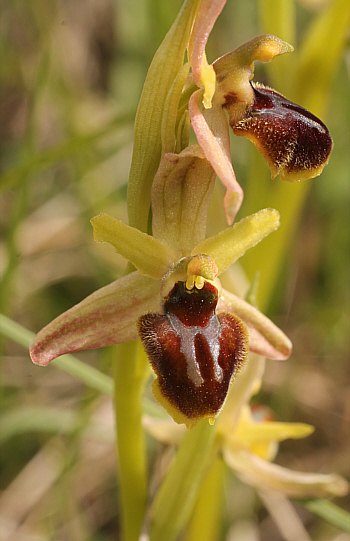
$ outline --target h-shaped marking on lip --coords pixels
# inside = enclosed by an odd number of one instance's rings
[[[214,376],[217,382],[221,383],[223,378],[223,371],[218,362],[220,350],[220,344],[219,340],[220,332],[220,324],[216,315],[214,313],[210,318],[209,322],[206,327],[194,326],[184,326],[174,314],[167,314],[169,321],[177,335],[181,338],[180,350],[185,356],[187,363],[187,373],[189,378],[196,387],[200,387],[204,382],[196,356],[195,338],[199,333],[205,338],[208,344],[213,364]]]

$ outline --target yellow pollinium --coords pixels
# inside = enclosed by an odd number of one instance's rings
[[[204,287],[205,280],[202,276],[194,275],[189,275],[186,281],[186,289],[189,290],[193,290],[193,288],[200,289]]]

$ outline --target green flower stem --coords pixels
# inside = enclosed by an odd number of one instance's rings
[[[204,481],[199,490],[198,499],[189,531],[189,537],[185,541],[197,541],[197,539],[206,540],[216,539],[213,528],[219,518],[220,509],[216,507],[216,503],[222,501],[224,488],[223,477],[225,474],[223,467],[219,472],[220,466],[214,463],[213,470],[208,474],[208,478]],[[264,370],[265,363],[265,359],[257,355],[251,354],[250,360],[240,375],[232,384],[224,408],[216,422],[217,434],[217,442],[223,432],[233,432],[237,423],[242,405],[249,401],[255,382],[261,378]],[[205,522],[202,521],[205,516]]]
[[[216,437],[216,427],[209,424],[207,420],[203,420],[193,429],[187,431],[173,463],[153,502],[150,515],[150,541],[175,541],[186,525],[190,517],[196,501],[201,484],[210,466],[215,459],[218,448],[218,441]]]
[[[319,499],[317,500],[311,500],[303,502],[306,508],[313,512],[315,514],[324,519],[329,523],[334,525],[340,529],[350,533],[350,514],[346,511],[340,508],[332,502],[328,500]]]
[[[149,372],[149,367],[141,350],[141,343],[137,341],[116,346],[116,355],[113,361],[113,374],[115,390],[115,407],[120,490],[122,521],[122,541],[138,541],[140,535],[145,513],[147,497],[147,468],[144,435],[142,424],[144,386]]]
[[[220,538],[220,529],[222,517],[224,480],[226,472],[224,463],[221,458],[217,458],[214,462],[208,474],[204,480],[200,488],[198,497],[185,541],[214,541]]]

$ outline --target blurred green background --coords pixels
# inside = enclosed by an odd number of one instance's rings
[[[0,206],[1,312],[34,332],[87,295],[124,273],[124,262],[109,246],[93,244],[90,218],[102,210],[127,221],[125,198],[132,149],[133,121],[143,82],[153,55],[182,5],[180,0],[3,0],[1,30],[1,147]],[[337,472],[350,478],[349,427],[350,413],[349,368],[349,154],[350,143],[349,48],[334,66],[334,73],[321,119],[327,123],[334,140],[334,149],[328,166],[320,177],[309,182],[310,187],[291,241],[285,247],[286,257],[275,265],[280,275],[269,295],[268,314],[291,338],[295,347],[292,357],[284,363],[268,362],[263,387],[257,399],[271,406],[278,420],[304,421],[317,427],[315,433],[304,441],[283,442],[276,462],[303,471]],[[113,440],[112,399],[83,385],[54,366],[44,369],[33,366],[25,349],[7,338],[1,344],[1,451],[0,538],[4,540],[118,540],[119,523]],[[268,31],[267,2],[229,0],[210,37],[206,54],[210,62],[258,34]],[[244,541],[245,537],[235,537],[241,523],[254,530],[262,541],[283,539],[266,510],[258,505],[254,492],[229,476],[223,511],[223,527],[217,538]],[[290,32],[296,53],[275,60],[275,66],[256,66],[256,79],[268,84],[280,80],[276,90],[299,94],[289,77],[308,29],[330,3],[326,0],[301,0],[294,3],[295,17],[285,31]],[[267,167],[250,142],[232,136],[232,158],[238,179],[247,191],[242,215],[266,206],[267,186],[280,180],[270,181]],[[297,509],[313,539],[347,541],[348,537],[298,504]],[[156,476],[173,451],[148,440],[151,474]],[[109,351],[78,353],[81,359],[110,375]],[[250,277],[269,263],[260,252],[251,251],[250,258],[241,260]],[[349,509],[350,502],[343,498],[338,504]],[[274,264],[272,250],[265,256]],[[258,173],[262,183],[251,180]],[[316,76],[310,72],[310,85]]]

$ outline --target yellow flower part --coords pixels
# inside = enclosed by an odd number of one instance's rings
[[[203,89],[203,104],[206,109],[210,109],[212,105],[212,101],[216,88],[216,76],[212,65],[208,64],[205,52],[205,46],[209,35],[217,18],[221,12],[227,0],[202,0],[200,8],[197,13],[191,34],[188,47],[188,53],[192,67],[193,79],[196,85]]]
[[[276,443],[289,439],[297,439],[306,437],[311,434],[314,430],[313,426],[302,423],[288,423],[276,422],[269,409],[265,406],[244,405],[242,408],[238,422],[234,432],[225,431],[225,438],[229,445],[240,445],[259,457],[269,461],[274,460],[278,448]],[[224,431],[224,427],[220,428]]]
[[[212,99],[214,95],[216,87],[216,75],[213,66],[208,64],[205,53],[202,58],[201,73],[201,80],[203,84],[204,88],[203,99],[203,104],[206,109],[210,109],[212,105]]]

